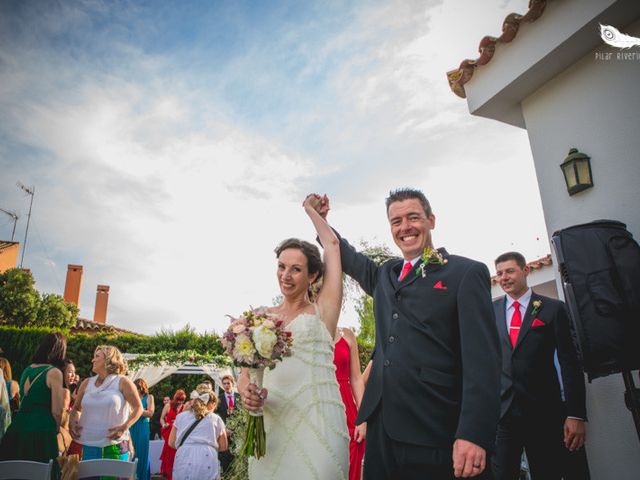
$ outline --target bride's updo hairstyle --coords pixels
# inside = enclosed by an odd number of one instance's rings
[[[204,417],[209,411],[213,411],[216,407],[218,403],[218,399],[214,392],[210,383],[201,383],[191,393],[190,397],[192,401],[191,408],[195,416],[198,420]]]
[[[283,251],[291,248],[299,250],[304,254],[307,259],[308,274],[311,275],[318,273],[318,275],[313,283],[309,286],[308,290],[309,298],[313,301],[317,295],[318,290],[317,286],[320,284],[324,270],[324,266],[320,252],[317,246],[309,242],[295,238],[290,238],[281,242],[275,250],[277,259]]]

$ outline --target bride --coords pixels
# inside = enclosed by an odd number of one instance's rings
[[[242,370],[238,384],[245,408],[254,411],[263,406],[266,437],[266,455],[260,459],[251,458],[249,464],[249,476],[251,480],[266,480],[347,479],[349,464],[349,440],[344,406],[341,400],[333,362],[333,340],[341,307],[342,293],[342,277],[339,242],[333,231],[314,208],[327,200],[313,193],[305,199],[303,206],[314,225],[324,249],[324,267],[317,246],[305,241],[296,239],[285,240],[276,249],[278,282],[284,301],[269,311],[285,322],[293,338],[292,356],[287,357],[272,370],[265,371],[263,390],[250,383],[247,369]],[[309,300],[309,291],[323,277],[323,283],[315,304]]]

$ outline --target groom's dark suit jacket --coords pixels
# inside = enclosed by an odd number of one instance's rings
[[[514,414],[531,418],[547,418],[553,421],[558,418],[568,416],[586,419],[584,376],[571,335],[569,319],[564,304],[558,300],[538,295],[533,291],[526,313],[523,318],[520,332],[515,347],[512,348],[508,334],[505,307],[506,297],[504,296],[494,301],[494,310],[501,343],[503,361],[501,385],[501,418],[513,404]],[[554,352],[557,348],[565,398],[564,406],[561,396],[559,383],[554,362]],[[540,301],[540,308],[533,316],[532,312],[536,301]]]
[[[399,259],[390,260],[379,266],[341,239],[340,243],[343,271],[360,283],[364,291],[373,297],[376,327],[375,356],[357,420],[358,424],[367,420],[381,405],[385,432],[395,441],[448,450],[456,438],[468,440],[488,450],[493,449],[499,412],[500,370],[499,340],[491,304],[489,271],[486,266],[478,262],[441,251],[449,263],[442,265],[428,264],[425,277],[415,273],[420,261],[402,282],[397,282],[403,262]]]

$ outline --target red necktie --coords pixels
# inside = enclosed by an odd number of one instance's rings
[[[399,278],[399,281],[402,281],[406,276],[412,268],[412,263],[410,262],[406,262],[403,267],[402,271]]]
[[[519,333],[522,322],[522,316],[519,308],[520,306],[519,302],[515,301],[513,303],[514,310],[510,325],[509,333],[510,341],[511,339],[512,348],[515,347]]]
[[[234,408],[233,395],[228,395],[228,407],[232,409]]]

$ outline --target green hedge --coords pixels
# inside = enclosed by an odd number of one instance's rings
[[[91,359],[97,345],[107,344],[116,346],[124,353],[155,353],[166,351],[194,350],[200,353],[219,355],[224,352],[217,336],[213,334],[199,334],[187,327],[176,332],[170,331],[162,331],[152,336],[128,334],[99,333],[94,336],[83,334],[71,334],[64,332],[67,337],[67,357],[72,359],[81,378],[85,378],[91,375]],[[45,334],[58,330],[47,328],[0,326],[0,344],[5,356],[11,362],[14,379],[19,380],[22,370],[31,363],[31,358]],[[164,396],[171,396],[179,388],[184,389],[188,394],[197,384],[211,378],[206,376],[190,375],[173,375],[155,385],[150,391],[159,400]]]
[[[10,326],[0,326],[0,347],[2,350],[2,355],[10,361],[12,370],[13,379],[19,381],[22,370],[31,363],[31,359],[42,339],[48,333],[58,331],[54,329],[41,327],[27,327],[23,328]]]
[[[217,355],[222,354],[223,350],[216,334],[199,334],[187,327],[176,332],[170,331],[163,331],[148,337],[132,334],[121,334],[99,333],[94,336],[64,332],[68,340],[67,357],[73,360],[79,375],[83,378],[91,375],[91,359],[97,345],[107,344],[116,346],[124,353],[156,353],[164,351],[194,350],[198,352]],[[31,357],[46,334],[57,330],[46,328],[0,326],[0,346],[11,363],[14,379],[19,380],[22,370],[31,363]],[[151,391],[159,402],[163,396],[172,396],[176,389],[183,388],[188,394],[199,383],[210,378],[205,376],[189,375],[173,375],[155,385]],[[371,352],[371,346],[358,339],[361,367],[365,368]]]
[[[98,333],[94,336],[83,334],[69,334],[63,331],[67,336],[67,357],[73,360],[79,375],[84,378],[90,375],[92,355],[98,345],[107,344],[116,346],[124,353],[157,353],[163,351],[195,350],[200,353],[204,353],[218,355],[224,353],[217,336],[212,334],[198,334],[188,327],[177,332],[163,331],[153,336],[146,336],[131,334]],[[4,350],[4,355],[11,362],[14,378],[19,379],[21,372],[30,362],[31,357],[39,345],[45,334],[56,330],[45,328],[0,326],[0,347]]]

